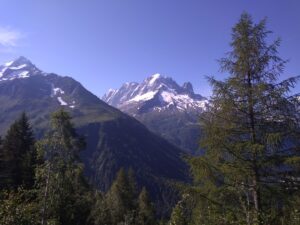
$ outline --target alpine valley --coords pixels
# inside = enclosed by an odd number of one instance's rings
[[[145,79],[141,84],[134,82],[126,83],[120,88],[116,90],[111,89],[102,98],[104,101],[139,120],[151,130],[169,141],[175,145],[180,147],[187,152],[193,154],[197,153],[201,133],[199,121],[199,115],[205,110],[208,105],[208,100],[204,97],[198,94],[195,94],[191,82],[186,82],[181,86],[176,83],[172,78],[163,76],[159,74],[155,74]]]
[[[61,108],[69,112],[73,118],[73,122],[78,132],[86,137],[87,146],[81,157],[85,165],[85,172],[92,184],[98,188],[105,191],[109,188],[118,170],[122,167],[126,169],[132,168],[135,173],[138,187],[146,186],[156,204],[157,210],[161,214],[167,213],[170,208],[165,206],[171,206],[177,199],[173,196],[177,194],[169,186],[174,182],[187,182],[187,167],[182,158],[183,153],[179,148],[157,135],[148,130],[144,125],[135,119],[108,105],[83,87],[80,83],[69,77],[43,72],[23,56],[0,67],[0,135],[4,135],[10,125],[22,112],[26,112],[34,129],[37,138],[41,137],[49,127],[48,121],[51,113]],[[156,75],[145,80],[142,84],[132,83],[124,85],[120,90],[109,92],[104,99],[108,103],[132,115],[146,124],[153,131],[157,130],[172,142],[187,149],[195,149],[188,145],[188,140],[180,139],[181,134],[176,134],[176,127],[182,124],[183,128],[181,132],[192,132],[196,130],[196,115],[205,108],[207,100],[199,95],[194,94],[191,84],[187,83],[181,88],[171,79]],[[192,115],[186,112],[195,112]],[[190,138],[192,138],[197,134],[193,134]],[[171,131],[165,133],[166,129]],[[186,125],[188,121],[191,125]]]

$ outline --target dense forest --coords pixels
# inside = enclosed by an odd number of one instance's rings
[[[230,75],[222,81],[208,76],[213,92],[208,109],[200,115],[201,129],[200,146],[204,153],[199,156],[189,156],[185,158],[194,182],[174,185],[174,189],[180,193],[179,199],[168,218],[160,218],[146,189],[137,187],[133,169],[120,168],[110,189],[106,192],[99,191],[89,183],[84,175],[84,167],[79,156],[85,148],[85,139],[77,133],[73,125],[71,115],[62,109],[52,114],[49,131],[40,139],[36,140],[28,116],[24,113],[12,124],[4,137],[0,138],[0,224],[7,225],[77,225],[153,225],[157,224],[180,225],[220,225],[224,224],[249,225],[300,225],[300,163],[299,96],[290,94],[299,77],[291,77],[284,80],[280,77],[283,73],[286,62],[278,56],[279,39],[269,44],[271,32],[266,27],[266,19],[254,24],[250,14],[244,13],[232,30],[231,51],[223,58],[219,60],[222,71]]]
[[[79,159],[79,153],[84,147],[84,141],[74,130],[70,117],[67,112],[61,110],[53,114],[51,122],[52,127],[48,134],[41,140],[35,142],[32,130],[25,113],[10,127],[1,145],[1,167],[0,224],[79,224],[156,224],[154,210],[146,189],[137,190],[133,171],[120,169],[113,184],[108,192],[104,194],[95,190],[88,184],[83,175],[83,166]]]

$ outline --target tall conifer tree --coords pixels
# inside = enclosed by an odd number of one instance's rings
[[[149,195],[145,187],[143,187],[141,193],[139,194],[138,201],[138,207],[137,224],[142,225],[154,225],[156,224],[154,210],[153,206],[150,200]]]
[[[191,160],[192,170],[199,185],[201,194],[211,203],[210,208],[214,208],[215,217],[218,224],[271,224],[286,223],[284,212],[293,211],[293,198],[298,194],[299,186],[297,167],[299,168],[299,106],[297,98],[288,95],[290,90],[294,85],[298,77],[293,77],[283,81],[279,82],[279,77],[283,71],[286,62],[279,57],[277,51],[280,43],[279,39],[269,45],[267,39],[271,32],[266,29],[266,19],[257,24],[253,23],[251,16],[244,12],[237,24],[233,27],[231,47],[232,51],[228,53],[227,57],[220,60],[222,70],[231,75],[222,82],[209,77],[213,90],[210,109],[202,116],[203,132],[201,145],[206,151],[205,155]]]
[[[137,203],[135,194],[136,192],[135,181],[132,172],[126,173],[123,168],[119,170],[116,178],[106,196],[106,201],[111,215],[112,223],[113,224],[125,223],[126,224],[134,224],[136,219],[137,209]]]
[[[21,117],[12,124],[7,133],[3,142],[1,153],[1,162],[2,164],[0,173],[1,178],[1,186],[4,187],[16,188],[22,185],[26,188],[29,188],[33,186],[34,182],[35,156],[36,157],[34,145],[35,142],[32,130],[27,117],[25,113],[22,113]]]

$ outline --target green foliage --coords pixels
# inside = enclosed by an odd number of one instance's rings
[[[145,187],[144,186],[138,198],[138,207],[137,224],[142,225],[152,225],[156,224],[155,219],[154,209],[149,197],[148,193]]]
[[[92,208],[89,218],[90,223],[94,225],[112,225],[112,220],[110,212],[110,208],[108,207],[107,202],[103,193],[96,192],[94,197],[95,203]]]
[[[245,12],[233,29],[231,46],[232,50],[227,57],[220,60],[222,70],[231,74],[225,81],[218,81],[213,78],[208,78],[213,88],[213,95],[211,99],[211,106],[201,119],[203,126],[201,145],[206,151],[205,155],[191,159],[190,163],[198,190],[195,194],[199,199],[202,209],[211,215],[209,224],[291,224],[292,221],[282,220],[283,216],[292,213],[295,205],[294,197],[298,195],[299,180],[297,181],[299,170],[298,158],[299,140],[298,102],[287,95],[299,77],[293,77],[278,83],[278,79],[283,70],[285,63],[276,53],[280,43],[278,40],[269,45],[266,40],[270,32],[266,28],[266,20],[261,21],[257,24],[253,23],[252,18]]]
[[[38,205],[34,200],[36,197],[36,193],[30,190],[26,190],[19,188],[18,190],[12,191],[2,190],[0,193],[0,225],[13,225],[17,224],[28,225],[33,225],[38,224],[38,214],[39,210]]]
[[[6,137],[4,147],[18,153],[13,155],[12,159],[19,159],[18,169],[14,168],[13,161],[8,161],[13,164],[8,171],[13,171],[5,182],[11,182],[7,189],[0,190],[0,224],[23,224],[72,225],[96,224],[98,225],[133,224],[155,224],[154,213],[145,188],[141,193],[139,198],[137,198],[137,189],[134,175],[131,169],[126,173],[122,168],[116,178],[109,191],[105,194],[97,192],[92,195],[92,190],[86,182],[83,175],[83,166],[79,159],[79,154],[85,146],[83,139],[76,132],[71,122],[71,118],[67,112],[60,110],[53,114],[51,122],[51,129],[45,137],[36,143],[36,148],[33,148],[34,141],[32,137],[32,133],[25,114],[17,121],[13,124]],[[4,153],[0,139],[0,160],[5,160],[8,158]],[[32,158],[28,157],[22,150],[26,153],[28,149],[38,150],[32,152]],[[30,178],[31,183],[35,179],[35,186],[26,182]],[[1,161],[1,175],[3,175],[3,165]],[[27,176],[29,169],[33,175]],[[33,174],[33,169],[35,169],[35,177]],[[14,175],[20,179],[14,179]],[[30,144],[30,148],[25,148]],[[14,147],[13,143],[17,143]],[[23,185],[26,189],[22,189]]]
[[[39,201],[41,205],[41,224],[81,224],[85,224],[87,216],[89,212],[90,204],[89,191],[83,176],[83,167],[79,160],[79,156],[78,155],[84,146],[82,139],[76,133],[70,120],[71,120],[70,116],[65,111],[61,110],[54,113],[51,120],[52,129],[46,137],[37,143],[38,152],[40,161],[45,160],[42,164],[38,166],[37,173],[37,182],[39,193]]]
[[[185,206],[185,197],[183,197],[183,199],[177,203],[172,212],[171,217],[169,223],[169,225],[187,225],[188,223],[188,216],[186,212],[187,208]]]
[[[36,154],[34,146],[34,139],[32,130],[27,117],[25,113],[22,113],[21,117],[13,123],[7,133],[3,142],[3,146],[0,149],[0,160],[2,164],[0,172],[0,187],[5,188],[17,188],[22,185],[23,187],[30,188],[34,185],[34,176],[35,162]]]
[[[124,169],[120,169],[110,189],[106,194],[96,193],[96,202],[93,208],[91,213],[90,220],[93,224],[102,225],[128,224],[133,225],[155,225],[156,223],[154,210],[151,202],[150,202],[148,194],[144,187],[141,192],[137,198],[137,191],[134,176],[132,170],[130,170],[126,173]]]
[[[122,168],[118,173],[116,179],[112,185],[107,195],[106,199],[109,209],[110,207],[110,212],[113,224],[123,223],[127,223],[131,224],[134,222],[136,215],[136,206],[135,195],[136,191],[135,186],[132,179],[129,179],[129,177]]]
[[[76,132],[71,122],[71,118],[67,112],[60,110],[52,114],[51,129],[47,135],[33,146],[34,141],[32,137],[32,133],[25,114],[13,124],[6,137],[4,148],[11,149],[18,154],[12,154],[15,158],[19,160],[18,169],[13,168],[13,163],[9,170],[5,170],[1,161],[1,175],[4,175],[3,171],[16,171],[9,178],[2,183],[11,181],[10,185],[6,189],[0,190],[0,224],[34,224],[77,225],[91,224],[104,225],[127,224],[155,224],[154,212],[146,191],[144,188],[139,197],[137,191],[133,170],[130,169],[127,173],[122,169],[119,172],[109,191],[105,194],[97,192],[92,195],[92,190],[86,182],[83,173],[83,166],[79,159],[79,154],[85,146],[84,140]],[[1,139],[0,141],[0,160],[6,160],[8,157],[3,157],[7,152],[2,150]],[[26,153],[28,149],[32,150],[29,155],[31,158],[24,154],[24,148]],[[19,178],[22,182],[14,180],[14,175]],[[27,176],[29,171],[31,171],[31,176]],[[30,187],[27,181],[30,177]],[[35,186],[31,183],[35,180]],[[32,173],[35,168],[35,174]]]

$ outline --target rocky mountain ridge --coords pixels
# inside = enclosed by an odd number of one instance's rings
[[[102,100],[128,114],[134,117],[146,125],[149,129],[165,138],[175,145],[190,153],[194,153],[198,150],[199,146],[198,142],[201,134],[199,120],[201,113],[205,111],[209,103],[208,99],[194,92],[192,84],[190,82],[186,82],[181,86],[171,78],[158,74],[154,74],[140,83],[132,82],[127,82],[118,89],[115,90],[111,89],[102,97]]]
[[[186,82],[181,86],[176,83],[172,78],[160,75],[161,74],[155,74],[145,79],[141,84],[134,82],[126,83],[120,88],[116,90],[110,89],[102,98],[105,102],[126,112],[132,115],[153,111],[179,111],[183,112],[190,111],[195,111],[202,112],[207,107],[208,101],[205,97],[194,93],[193,87],[190,82]]]

